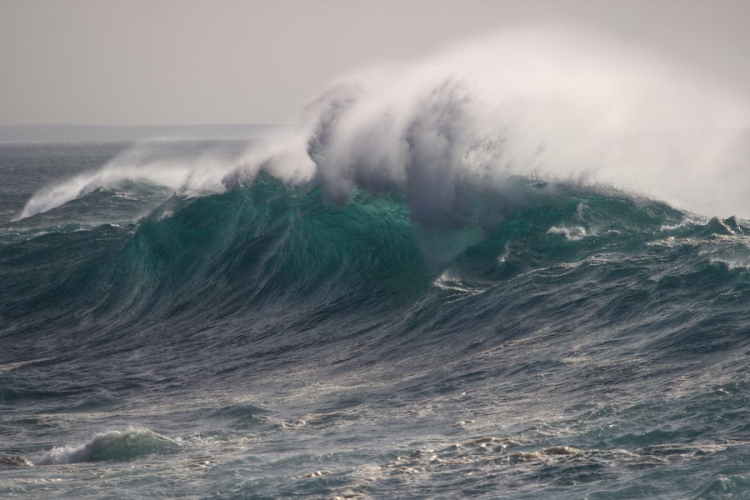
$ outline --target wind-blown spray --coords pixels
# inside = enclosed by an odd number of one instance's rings
[[[426,225],[460,226],[478,192],[504,192],[508,175],[536,176],[552,180],[605,184],[706,214],[750,215],[748,203],[747,134],[748,116],[746,103],[686,71],[678,69],[644,51],[617,44],[596,34],[549,28],[532,28],[510,31],[460,46],[413,65],[375,69],[339,80],[306,107],[293,133],[253,146],[238,164],[182,165],[168,169],[139,167],[135,172],[123,160],[107,166],[99,173],[41,193],[30,200],[20,217],[46,210],[119,178],[140,175],[188,192],[215,191],[239,181],[250,182],[262,170],[289,183],[321,186],[329,200],[340,202],[349,198],[354,190],[406,190],[414,219]]]

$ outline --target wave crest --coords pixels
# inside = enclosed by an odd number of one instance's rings
[[[504,187],[509,176],[537,177],[549,181],[609,185],[701,213],[750,215],[746,190],[750,173],[743,165],[747,156],[748,104],[695,75],[676,68],[646,52],[617,44],[597,34],[543,27],[514,30],[451,50],[414,65],[375,70],[341,79],[308,105],[294,131],[253,145],[240,160],[137,164],[124,158],[84,176],[35,194],[18,218],[42,212],[122,178],[144,177],[188,194],[217,193],[255,180],[262,171],[290,184],[320,186],[329,201],[344,203],[357,191],[406,191],[413,219],[426,226],[443,228],[462,226],[475,215],[470,208],[477,197],[492,197],[505,213],[525,203]]]
[[[108,461],[128,461],[154,454],[174,453],[180,449],[179,443],[171,439],[144,428],[129,428],[123,431],[111,431],[96,435],[92,440],[85,444],[76,446],[55,447],[44,455],[37,463],[42,464],[57,464]]]
[[[282,153],[251,154],[236,174],[251,179],[261,171],[322,186],[329,201],[344,202],[358,189],[372,191],[406,189],[414,219],[429,226],[455,226],[465,222],[465,207],[481,193],[493,192],[513,208],[517,200],[504,190],[508,176],[523,175],[558,181],[607,184],[704,213],[750,213],[744,188],[736,182],[748,149],[741,144],[747,132],[746,103],[642,51],[617,45],[594,34],[573,34],[559,30],[533,29],[510,32],[447,52],[413,66],[354,76],[340,81],[307,107],[296,134],[288,138]],[[722,196],[708,195],[706,185]]]

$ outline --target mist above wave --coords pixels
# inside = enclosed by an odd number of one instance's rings
[[[125,155],[96,172],[35,194],[18,218],[48,210],[118,179],[140,177],[192,194],[220,192],[239,182],[251,182],[264,171],[286,182],[321,187],[329,201],[346,202],[356,189],[406,191],[413,219],[426,226],[461,226],[470,218],[479,198],[506,211],[526,202],[506,181],[509,176],[523,175],[557,181],[610,185],[700,213],[748,216],[747,121],[747,104],[708,80],[675,67],[644,50],[620,45],[596,33],[560,28],[540,27],[514,30],[462,45],[416,64],[376,68],[338,80],[304,109],[294,132],[251,146],[241,160],[137,164]]]
[[[374,72],[340,81],[306,109],[298,137],[297,153],[272,156],[259,166],[282,176],[305,177],[321,184],[331,199],[345,199],[354,188],[377,189],[406,187],[416,220],[431,222],[460,214],[466,198],[474,198],[478,192],[501,189],[508,175],[532,175],[551,179],[603,183],[661,199],[682,207],[706,213],[748,212],[746,188],[736,178],[745,175],[746,147],[741,143],[746,126],[746,106],[696,76],[667,65],[644,51],[620,46],[592,34],[583,35],[555,29],[536,29],[511,32],[460,47],[417,65]],[[251,157],[247,169],[252,173],[259,163]]]

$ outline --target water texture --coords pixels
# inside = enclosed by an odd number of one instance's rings
[[[650,65],[628,66],[632,54],[599,66],[597,56],[545,41],[518,53],[527,35],[503,40],[494,59],[476,57],[460,72],[461,51],[394,74],[341,81],[311,104],[292,133],[261,142],[230,141],[0,145],[0,498],[128,499],[415,498],[697,499],[742,498],[750,495],[750,236],[740,143],[721,99],[697,100],[690,84],[671,94],[668,75],[644,81]],[[595,80],[568,78],[562,68],[585,72],[598,67]]]
[[[1,403],[0,487],[4,498],[269,498],[288,497],[435,498],[721,498],[748,493],[748,316],[750,244],[744,220],[699,217],[658,202],[597,188],[512,177],[508,188],[525,203],[509,213],[483,209],[493,201],[476,199],[475,221],[461,228],[426,228],[413,221],[405,193],[357,193],[345,206],[326,202],[320,189],[303,190],[262,174],[253,183],[203,197],[180,196],[149,182],[128,181],[95,190],[53,210],[3,226],[0,233]],[[111,145],[77,145],[72,156],[113,154]],[[4,162],[21,146],[2,146]],[[35,156],[43,163],[51,153],[38,149]],[[28,178],[28,190],[35,190],[37,178]]]

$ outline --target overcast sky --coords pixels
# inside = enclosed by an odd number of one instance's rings
[[[0,0],[0,125],[29,124],[160,125],[250,123],[287,123],[293,121],[300,107],[338,75],[380,62],[406,61],[426,56],[461,41],[517,26],[540,23],[587,24],[616,39],[640,46],[744,94],[750,87],[750,1],[701,1],[603,0],[599,1],[357,0],[145,0]]]

